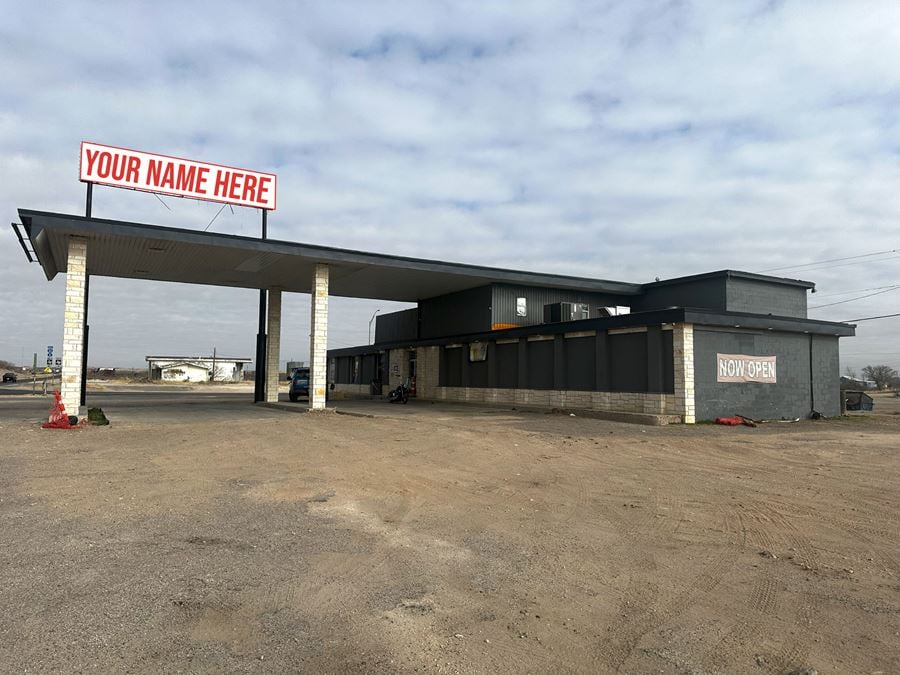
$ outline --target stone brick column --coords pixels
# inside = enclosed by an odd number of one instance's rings
[[[328,303],[329,269],[328,264],[315,264],[312,287],[311,300],[310,358],[309,406],[311,410],[325,409],[326,404],[327,376],[327,337]]]
[[[277,289],[270,289],[268,293],[267,340],[266,363],[266,394],[265,401],[271,403],[278,402],[278,398],[280,379],[280,348],[281,326],[281,309],[282,291]]]
[[[86,273],[87,242],[85,238],[72,236],[69,240],[67,260],[61,386],[62,401],[69,415],[78,415],[80,411],[81,384],[82,378],[82,358],[84,347],[84,324],[86,297],[85,293]]]
[[[693,324],[675,324],[673,330],[674,386],[676,406],[676,412],[682,416],[684,423],[691,424],[695,422],[694,356],[693,337]]]
[[[401,383],[405,383],[409,375],[409,357],[407,349],[394,349],[390,351],[389,361],[390,360],[390,372],[388,376],[388,385],[390,389],[396,389]]]
[[[433,399],[437,398],[437,389],[439,382],[439,367],[440,351],[441,347],[437,346],[430,346],[426,347],[418,347],[416,360],[417,364],[417,397],[424,399]]]

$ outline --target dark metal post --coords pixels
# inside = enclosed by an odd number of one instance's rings
[[[83,326],[83,342],[81,372],[80,406],[86,406],[86,388],[89,340],[88,310],[90,277],[86,269],[85,278],[85,296]],[[86,204],[85,211],[87,219],[92,217],[92,193],[93,183],[88,182],[86,190]]]
[[[259,290],[259,317],[256,352],[255,387],[254,402],[261,402],[265,401],[266,339],[266,326],[267,292],[264,288]],[[262,240],[267,239],[267,210],[262,208]]]

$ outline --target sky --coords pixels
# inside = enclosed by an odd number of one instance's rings
[[[278,210],[268,219],[271,238],[469,263],[636,282],[730,268],[807,279],[818,285],[809,302],[813,319],[844,320],[900,312],[900,281],[900,4],[895,0],[570,2],[565,0],[358,2],[0,2],[0,210],[11,223],[20,207],[81,214],[86,190],[78,180],[78,145],[85,140],[278,173]],[[90,301],[90,366],[139,366],[153,353],[253,355],[259,293],[248,290],[93,277]],[[0,228],[0,358],[18,362],[61,342],[64,276],[47,283],[38,265],[29,265],[9,227]],[[94,216],[198,229],[206,227],[221,205],[100,187],[94,189]],[[842,340],[842,368],[882,362],[900,368],[899,318],[860,322],[856,337]],[[371,314],[408,306],[395,303],[331,298],[329,347],[365,344]],[[290,293],[283,300],[282,359],[308,360],[309,297]],[[209,228],[214,232],[258,235],[259,212],[237,207],[224,210]]]

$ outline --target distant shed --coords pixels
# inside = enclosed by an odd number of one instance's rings
[[[874,406],[874,402],[873,398],[864,392],[860,391],[845,391],[844,393],[846,404],[846,410],[851,411],[872,411]]]

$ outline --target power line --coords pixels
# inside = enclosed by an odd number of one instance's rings
[[[812,267],[798,271],[801,273],[813,272],[841,267],[863,264],[871,265],[890,260],[900,258],[900,256],[889,256],[883,258],[872,260],[856,260],[852,262],[846,262],[835,264],[822,265],[818,267]]]
[[[853,298],[817,306],[812,306],[807,309],[813,309],[829,307],[867,298],[897,290],[900,286],[895,286],[886,289]]]
[[[878,316],[860,318],[842,321],[842,323],[852,323],[856,322],[872,320],[888,318],[896,317],[900,316],[900,313],[891,314]]]
[[[848,260],[852,260],[897,252],[897,249],[876,252],[832,259],[811,262],[804,264],[779,267],[760,270],[759,273],[792,269],[797,269],[826,263],[837,262]]]
[[[896,284],[885,285],[887,286],[865,288],[861,289],[854,289],[837,292],[826,293],[824,294],[816,293],[816,298],[830,297],[849,294],[851,293],[873,291],[891,288],[900,287],[900,284],[895,283]]]

